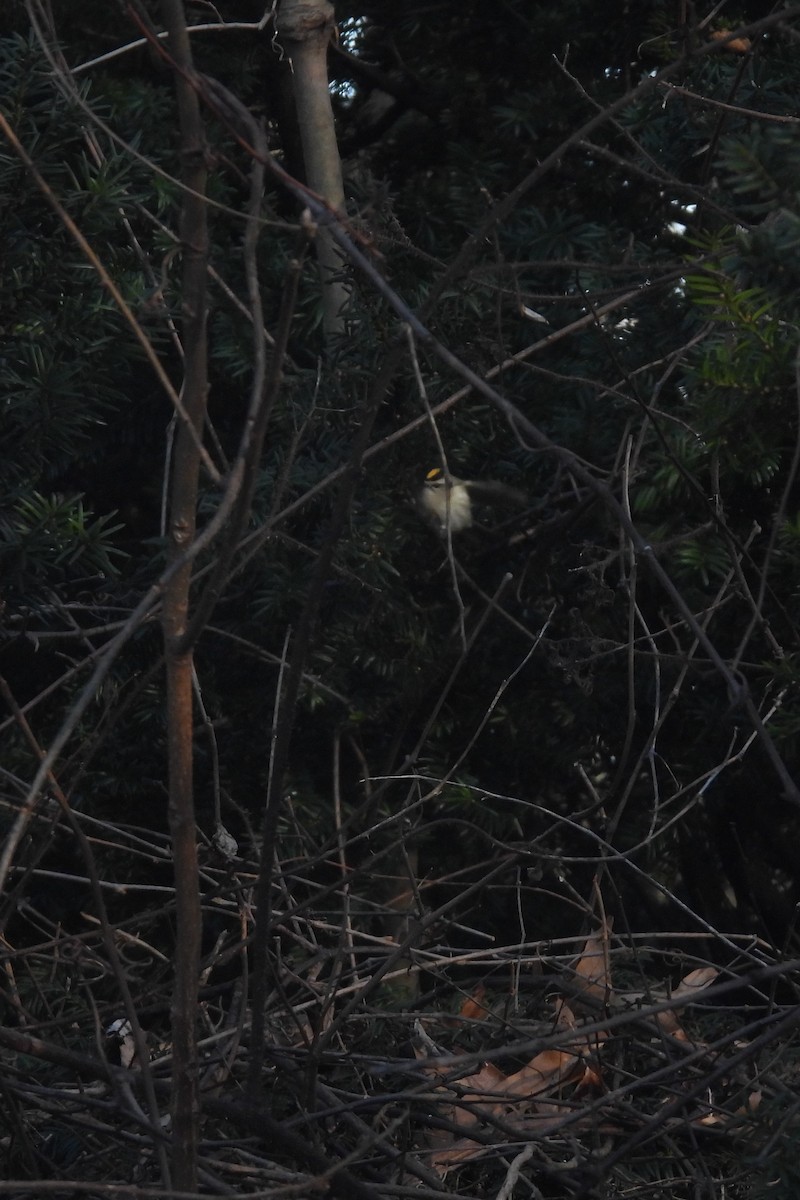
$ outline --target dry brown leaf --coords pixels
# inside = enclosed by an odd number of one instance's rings
[[[751,48],[752,44],[749,38],[744,37],[742,38],[734,38],[727,42],[723,49],[729,52],[742,54],[748,52]],[[710,38],[714,41],[720,41],[730,36],[730,30],[726,29],[711,31]]]
[[[619,1127],[604,1121],[598,1122],[597,1113],[589,1112],[585,1118],[578,1118],[571,1108],[565,1109],[563,1105],[541,1103],[536,1105],[538,1111],[507,1115],[505,1119],[508,1125],[518,1132],[540,1137],[559,1130],[568,1122],[570,1131],[587,1129],[607,1135],[617,1135],[620,1131]],[[493,1147],[479,1143],[465,1137],[438,1151],[431,1157],[431,1165],[440,1175],[444,1175],[451,1167],[477,1158],[491,1151]]]
[[[478,1072],[436,1089],[443,1095],[442,1114],[466,1131],[476,1130],[486,1118],[498,1116],[515,1129],[543,1133],[559,1127],[567,1117],[574,1122],[574,1110],[565,1113],[562,1105],[547,1102],[544,1097],[552,1095],[562,1084],[577,1083],[577,1089],[602,1088],[598,1072],[578,1054],[559,1050],[546,1050],[541,1052],[520,1070],[507,1076],[491,1062],[483,1063]],[[487,1152],[488,1147],[466,1136],[455,1140],[440,1130],[430,1136],[435,1152],[431,1161],[433,1168],[441,1174],[458,1164],[474,1159]],[[431,1063],[430,1070],[435,1075],[447,1074],[447,1069]],[[531,1111],[534,1096],[541,1098],[535,1102],[536,1113]]]
[[[546,1113],[527,1113],[505,1117],[508,1124],[521,1133],[533,1133],[539,1136],[558,1130],[568,1121],[572,1130],[581,1127],[581,1122],[576,1122],[574,1113],[570,1110],[565,1111],[563,1107],[549,1106]],[[463,1136],[450,1145],[437,1150],[431,1159],[431,1165],[439,1174],[444,1175],[453,1166],[479,1157],[489,1152],[493,1148]],[[597,1117],[593,1113],[587,1120],[587,1127],[597,1128]]]
[[[672,994],[673,999],[684,998],[709,986],[719,976],[719,971],[713,967],[707,966],[692,971],[685,976]]]
[[[605,1090],[596,1050],[607,1040],[609,1033],[581,1034],[587,1009],[593,1020],[599,1008],[608,1004],[612,991],[609,947],[611,923],[604,922],[600,928],[588,936],[572,969],[574,993],[569,1003],[563,998],[556,999],[553,1028],[564,1034],[560,1049],[543,1050],[518,1071],[507,1076],[491,1062],[484,1063],[475,1073],[450,1082],[452,1067],[436,1066],[436,1056],[428,1060],[428,1071],[443,1080],[436,1090],[442,1097],[440,1109],[463,1134],[458,1138],[441,1130],[430,1135],[433,1168],[441,1175],[456,1165],[485,1155],[491,1147],[473,1139],[490,1134],[493,1118],[502,1118],[505,1129],[540,1134],[559,1129],[567,1118],[572,1129],[581,1128],[580,1093]],[[654,1015],[660,1029],[673,1038],[694,1046],[676,1015],[716,979],[720,972],[708,965],[688,972],[669,996],[676,1006]],[[697,1126],[718,1126],[750,1116],[760,1104],[761,1093],[755,1090],[736,1114],[708,1108],[694,1116],[692,1123]],[[484,1019],[488,1013],[482,984],[462,1004],[458,1019]],[[651,993],[614,993],[614,1002],[635,1004],[655,996]],[[596,1127],[596,1115],[592,1108],[586,1115],[587,1127]],[[563,1088],[569,1087],[566,1112]],[[666,995],[660,988],[655,997]]]
[[[430,1074],[446,1078],[461,1089],[468,1088],[474,1089],[479,1088],[494,1089],[506,1079],[505,1074],[491,1062],[484,1062],[474,1074],[455,1079],[452,1065],[443,1065],[437,1057],[426,1054],[425,1049],[413,1044],[414,1053],[418,1061],[424,1062],[426,1071]]]
[[[583,1074],[576,1084],[575,1095],[579,1092],[588,1090],[603,1091],[604,1087],[601,1076],[598,1069],[593,1066],[588,1064],[584,1064]]]
[[[762,1098],[762,1091],[758,1089],[750,1093],[746,1104],[737,1109],[735,1115],[740,1116],[747,1117],[754,1113],[760,1106]]]
[[[502,1071],[491,1063],[484,1063],[477,1072],[436,1090],[449,1097],[449,1101],[440,1106],[441,1115],[463,1129],[477,1129],[486,1116],[501,1115],[505,1112],[505,1101],[497,1094],[502,1091],[507,1078]],[[441,1130],[432,1130],[429,1135],[429,1142],[435,1152],[431,1161],[434,1168],[441,1173],[446,1172],[450,1167],[484,1153],[488,1148],[467,1137],[454,1140],[451,1133]],[[444,1069],[440,1068],[435,1073],[441,1074]],[[457,1091],[458,1099],[454,1095]]]
[[[514,1122],[514,1128],[521,1132],[531,1132],[543,1134],[558,1130],[567,1124],[571,1133],[578,1130],[590,1129],[595,1133],[611,1134],[620,1132],[619,1127],[614,1125],[606,1118],[591,1110],[584,1115],[579,1116],[573,1108],[562,1105],[546,1104],[537,1104],[537,1113],[527,1115],[520,1120]]]
[[[517,1072],[507,1076],[491,1062],[484,1063],[477,1072],[436,1089],[443,1094],[442,1113],[460,1127],[475,1126],[486,1117],[502,1115],[513,1120],[525,1110],[527,1102],[564,1084],[583,1080],[587,1069],[581,1059],[574,1054],[556,1050],[547,1050],[542,1052]],[[433,1073],[442,1075],[444,1068],[432,1067]]]
[[[477,1128],[480,1124],[482,1116],[493,1111],[502,1111],[502,1105],[497,1103],[493,1093],[505,1080],[505,1074],[491,1063],[484,1063],[475,1074],[439,1086],[436,1090],[443,1097],[438,1109],[444,1118],[463,1128]],[[432,1160],[437,1169],[444,1169],[481,1151],[481,1146],[469,1139],[454,1140],[454,1134],[445,1130],[430,1130],[428,1136],[428,1143],[435,1152]],[[428,1059],[428,1069],[431,1074],[439,1076],[451,1074],[451,1069],[436,1065],[436,1060]],[[415,1047],[416,1058],[423,1059],[427,1057]]]
[[[657,1023],[665,1033],[679,1041],[689,1041],[688,1037],[680,1023],[674,1010],[664,1010],[654,1014]]]
[[[478,1158],[492,1150],[492,1146],[484,1146],[479,1142],[466,1138],[460,1138],[444,1150],[436,1152],[430,1162],[434,1170],[443,1175],[458,1163],[464,1163],[473,1158]],[[532,1112],[510,1123],[521,1133],[547,1134],[561,1128],[565,1121],[570,1121],[570,1129],[581,1128],[581,1122],[576,1122],[574,1113],[559,1108],[556,1116],[542,1115]],[[588,1127],[594,1128],[598,1126],[594,1115],[588,1118]]]
[[[701,1117],[695,1119],[694,1124],[705,1126],[727,1125],[738,1118],[749,1118],[761,1104],[762,1094],[759,1089],[750,1094],[745,1104],[741,1106],[733,1113],[722,1111],[710,1112]]]
[[[557,1050],[546,1050],[541,1052],[520,1070],[506,1078],[504,1090],[506,1095],[519,1097],[526,1096],[531,1097],[539,1094],[550,1088],[572,1080],[582,1073],[583,1067],[575,1054]]]
[[[598,932],[589,936],[585,942],[581,956],[574,968],[575,982],[582,996],[592,1001],[596,1005],[606,1004],[611,991],[611,982],[609,952],[610,925],[606,923]]]
[[[556,1028],[564,1029],[572,1031],[576,1028],[577,1024],[575,1015],[571,1008],[565,1000],[557,998],[555,1006],[555,1022]]]
[[[679,1000],[685,1000],[709,986],[718,977],[719,971],[711,966],[707,966],[690,971],[681,981],[677,988],[673,991],[671,999]],[[679,1021],[675,1011],[671,1010],[666,1010],[655,1014],[657,1022],[662,1029],[676,1040],[695,1045],[699,1044],[689,1038]]]
[[[565,1041],[564,1049],[578,1056],[584,1056],[588,1053],[596,1053],[603,1045],[608,1038],[608,1033],[604,1031],[596,1031],[588,1037],[578,1037],[570,1041]],[[566,1031],[580,1033],[580,1024],[571,1008],[564,999],[557,999],[555,1006],[555,1027]]]
[[[486,1152],[490,1148],[468,1139],[460,1139],[447,1148],[436,1153],[431,1160],[432,1167],[440,1174],[444,1175],[450,1167],[478,1156]]]
[[[492,1063],[484,1063],[477,1073],[463,1078],[455,1082],[452,1088],[443,1089],[458,1096],[448,1108],[456,1125],[473,1125],[485,1115],[502,1111],[507,1078],[503,1072]]]
[[[489,1010],[483,1003],[486,996],[486,988],[483,984],[479,984],[471,995],[465,998],[459,1011],[459,1017],[465,1020],[485,1020],[490,1014]]]

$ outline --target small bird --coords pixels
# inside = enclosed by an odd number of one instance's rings
[[[497,503],[519,507],[526,507],[528,503],[526,495],[517,489],[496,481],[463,480],[448,474],[439,466],[428,472],[417,498],[417,507],[420,514],[441,536],[446,536],[448,528],[452,534],[468,528],[473,524],[472,500],[477,500],[492,504]]]

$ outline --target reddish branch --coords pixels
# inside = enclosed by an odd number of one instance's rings
[[[196,1027],[201,931],[200,894],[193,784],[193,656],[183,640],[188,624],[191,563],[183,562],[165,588],[162,618],[166,662],[169,783],[169,824],[173,848],[176,891],[175,977],[172,1003],[173,1071],[172,1112],[174,1187],[189,1190],[197,1187],[197,1149],[199,1108]],[[207,150],[197,93],[186,81],[193,71],[190,43],[181,0],[163,0],[163,18],[168,31],[171,56],[180,69],[175,76],[180,129],[180,152],[184,190],[180,230],[182,253],[182,335],[184,354],[183,400],[189,420],[178,426],[172,465],[168,534],[169,563],[180,561],[195,538],[200,458],[197,445],[203,429],[207,396],[206,290],[208,250],[207,207],[204,198],[207,176]]]

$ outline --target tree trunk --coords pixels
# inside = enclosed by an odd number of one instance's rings
[[[341,166],[330,96],[327,66],[327,52],[335,26],[333,6],[326,0],[282,0],[278,16],[278,40],[290,63],[293,93],[302,146],[307,186],[327,202],[333,212],[344,213],[344,195]],[[316,247],[322,282],[324,331],[328,341],[345,331],[344,315],[350,290],[340,277],[345,265],[342,256],[328,229],[320,226],[316,235]]]

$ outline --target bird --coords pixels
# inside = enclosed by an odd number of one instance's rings
[[[497,503],[517,507],[526,507],[528,503],[526,495],[517,489],[494,480],[463,480],[452,475],[440,467],[435,467],[427,473],[417,498],[417,509],[421,516],[442,536],[459,532],[473,525],[473,499],[491,504]]]

